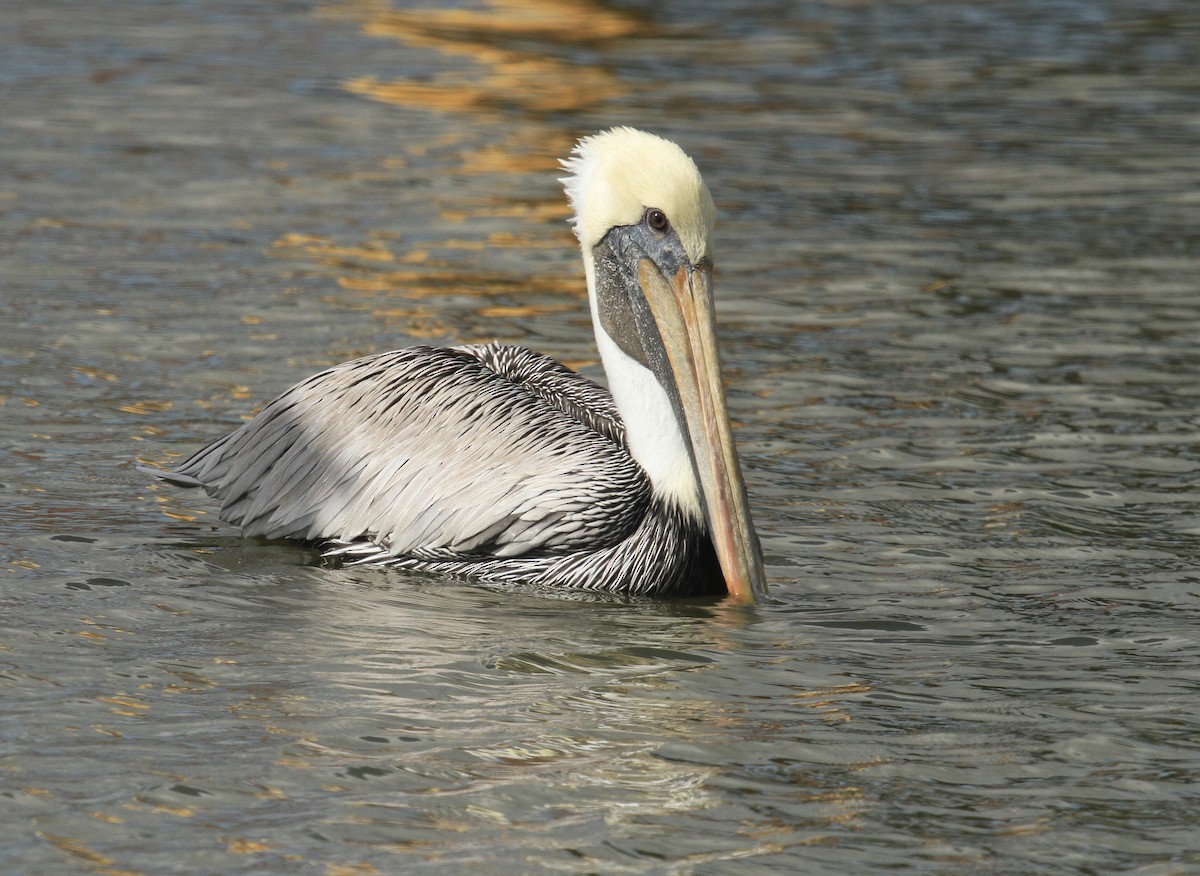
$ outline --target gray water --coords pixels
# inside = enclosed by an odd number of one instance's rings
[[[961,873],[1169,874],[1200,871],[1200,6],[1188,0],[993,0],[989,2],[488,2],[452,9],[379,2],[47,2],[5,5],[0,50],[0,868],[8,873]],[[577,136],[617,123],[646,127],[678,140],[700,163],[720,208],[717,293],[734,416],[774,597],[749,613],[721,603],[565,599],[380,571],[324,569],[304,547],[240,540],[203,497],[148,484],[131,462],[169,464],[227,430],[294,381],[330,363],[423,340],[524,342],[598,375],[578,262],[554,165]]]

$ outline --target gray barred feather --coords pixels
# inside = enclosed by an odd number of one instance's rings
[[[659,595],[720,592],[725,588],[707,534],[653,496],[649,479],[624,446],[624,426],[608,392],[548,357],[520,347],[490,344],[450,348],[416,347],[361,358],[321,372],[289,389],[243,426],[206,447],[162,478],[182,486],[200,485],[221,502],[220,518],[241,528],[245,535],[320,541],[331,545],[328,554],[350,562],[378,564],[487,580]]]
[[[625,448],[625,429],[619,413],[609,392],[548,356],[522,347],[493,342],[485,345],[464,346],[459,348],[476,356],[496,373],[528,388],[563,412]]]
[[[536,555],[503,560],[438,558],[430,556],[395,556],[367,541],[336,543],[325,555],[340,558],[351,564],[370,564],[500,583],[560,587],[637,596],[674,597],[725,594],[726,585],[707,530],[696,525],[692,517],[656,498],[638,528],[628,537],[614,545],[594,550],[574,551],[558,555]]]

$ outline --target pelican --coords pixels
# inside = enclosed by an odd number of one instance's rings
[[[448,347],[417,346],[359,358],[310,377],[288,390],[241,427],[202,449],[172,471],[147,470],[177,487],[202,487],[220,503],[220,517],[249,536],[315,541],[343,562],[374,564],[486,581],[659,597],[725,594],[740,602],[754,602],[768,593],[763,563],[731,430],[720,369],[712,294],[714,203],[694,163],[674,142],[622,126],[582,139],[561,166],[582,255],[595,336],[610,392],[539,352],[497,343]]]

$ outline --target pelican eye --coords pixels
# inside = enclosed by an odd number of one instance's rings
[[[647,208],[644,214],[644,222],[650,229],[658,233],[664,233],[670,229],[670,222],[667,216],[662,210],[655,208]]]

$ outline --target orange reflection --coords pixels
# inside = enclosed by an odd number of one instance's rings
[[[442,321],[448,316],[452,321],[456,306],[446,306],[449,298],[476,300],[468,309],[481,320],[510,319],[582,311],[579,301],[585,289],[576,276],[532,275],[489,268],[452,256],[452,252],[482,252],[501,247],[520,249],[570,246],[570,236],[564,225],[559,235],[530,233],[495,232],[484,239],[445,240],[436,245],[437,251],[450,251],[449,257],[437,258],[424,248],[397,255],[376,240],[362,245],[341,245],[313,235],[287,234],[273,243],[272,251],[283,258],[302,258],[314,265],[332,269],[339,292],[320,297],[323,304],[335,309],[369,312],[377,325],[415,337],[463,339],[462,330]],[[354,350],[352,356],[370,351]]]
[[[376,21],[382,33],[388,33],[388,28],[417,29],[429,35],[441,34],[455,39],[465,34],[480,39],[495,39],[502,36],[537,39],[560,42],[595,42],[637,35],[647,31],[647,25],[633,14],[609,9],[591,0],[557,0],[552,4],[539,0],[486,0],[487,11],[458,9],[425,9],[413,12],[392,12],[381,15]]]
[[[441,54],[445,59],[429,77],[388,80],[368,75],[342,83],[349,92],[386,104],[469,116],[471,121],[495,121],[515,112],[525,119],[520,123],[495,125],[483,141],[451,126],[441,137],[405,144],[403,155],[383,161],[378,168],[354,173],[363,179],[385,176],[432,153],[440,164],[451,161],[457,174],[496,178],[522,174],[557,174],[559,158],[570,153],[575,137],[542,119],[549,113],[576,112],[626,94],[629,89],[605,68],[574,62],[561,47],[651,36],[651,24],[635,14],[607,8],[596,0],[485,0],[474,9],[431,8],[396,10],[385,0],[337,0],[320,14],[354,20],[365,34]],[[464,337],[476,325],[490,333],[487,323],[574,312],[587,315],[579,303],[585,292],[576,270],[556,276],[523,274],[518,266],[505,272],[484,255],[491,250],[526,251],[576,247],[567,224],[569,209],[560,194],[536,198],[495,196],[473,200],[447,198],[439,213],[447,228],[482,217],[504,219],[508,230],[492,232],[488,238],[428,240],[410,249],[394,238],[370,235],[366,243],[335,241],[291,233],[275,242],[271,250],[284,258],[299,258],[332,271],[340,292],[322,299],[331,307],[369,312],[378,323],[418,337]],[[495,333],[513,333],[512,323]]]
[[[362,77],[345,83],[349,91],[387,103],[456,112],[486,114],[501,108],[514,108],[537,114],[582,109],[624,94],[628,89],[604,69],[561,61],[543,54],[503,46],[521,39],[564,44],[593,43],[648,34],[648,24],[632,14],[609,9],[589,0],[562,0],[553,4],[532,0],[487,0],[484,10],[423,9],[412,11],[366,9],[363,30],[368,35],[395,39],[407,45],[433,48],[445,54],[464,57],[481,69],[479,73],[458,72],[439,75],[430,82],[403,80],[380,82],[374,77]],[[356,13],[353,7],[330,12]]]
[[[377,293],[392,292],[416,299],[445,297],[449,293],[484,296],[548,294],[567,295],[581,298],[582,286],[577,280],[551,277],[534,277],[497,272],[475,271],[468,272],[447,270],[443,272],[400,271],[377,272],[358,277],[340,276],[337,281],[340,288],[349,291]],[[543,307],[540,312],[551,312],[560,308],[554,306],[551,310]],[[340,296],[336,300],[345,305],[346,297]],[[570,310],[579,310],[579,304],[572,304]]]

